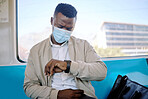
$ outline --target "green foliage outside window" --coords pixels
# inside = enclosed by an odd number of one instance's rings
[[[113,57],[124,56],[128,56],[128,55],[120,51],[123,49],[117,48],[98,48],[98,46],[94,46],[94,48],[98,55],[102,57]]]

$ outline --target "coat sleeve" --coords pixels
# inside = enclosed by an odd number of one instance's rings
[[[95,51],[91,45],[86,41],[85,42],[84,46],[85,50],[84,49],[85,53],[85,61],[73,61],[71,62],[70,73],[71,73],[78,78],[80,78],[82,80],[93,81],[91,80],[98,81],[103,80],[106,76],[107,72],[107,68],[104,62],[102,62],[100,58]]]
[[[28,59],[28,61],[25,72],[24,84],[23,86],[25,94],[29,97],[33,99],[57,99],[58,90],[53,89],[50,87],[46,86],[42,86],[41,83],[40,83],[38,78],[36,74],[34,64],[32,60],[32,54],[31,51]]]

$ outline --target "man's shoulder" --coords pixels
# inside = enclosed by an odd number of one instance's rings
[[[71,36],[71,39],[76,42],[88,42],[86,40],[74,37],[75,36]]]
[[[77,38],[73,36],[71,36],[72,41],[77,44],[81,44],[79,45],[84,44],[86,44],[87,43],[88,45],[88,41],[83,39]]]
[[[45,39],[42,41],[34,45],[31,49],[31,51],[36,51],[41,49],[45,47],[46,46],[48,46],[49,38]]]

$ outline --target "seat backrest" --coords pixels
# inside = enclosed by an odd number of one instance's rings
[[[118,74],[122,75],[126,75],[131,79],[136,81],[148,87],[148,68],[147,63],[145,58],[141,58],[139,59],[132,59],[120,60],[116,60],[104,61],[107,66],[108,70],[106,78],[102,81],[93,81],[91,82],[95,89],[96,94],[99,99],[106,99],[106,98],[110,91],[113,85]],[[23,88],[24,74],[26,66],[24,65],[20,65],[16,66],[0,66],[0,98],[3,99],[29,99],[25,94]]]
[[[0,98],[3,99],[29,99],[25,94],[23,89],[24,73],[26,67],[25,65],[21,66],[23,65],[19,66],[21,65],[17,66],[0,66]]]

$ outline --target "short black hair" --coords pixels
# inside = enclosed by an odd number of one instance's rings
[[[65,16],[69,18],[73,18],[76,17],[77,13],[77,11],[72,5],[64,3],[60,3],[60,5],[59,3],[55,9],[54,16],[58,14],[60,12]]]

